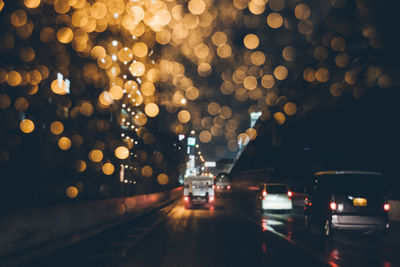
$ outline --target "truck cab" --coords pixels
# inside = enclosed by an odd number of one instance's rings
[[[212,205],[215,201],[215,197],[213,185],[213,177],[205,176],[189,176],[184,178],[184,201],[185,207],[189,207],[196,204],[205,205]]]

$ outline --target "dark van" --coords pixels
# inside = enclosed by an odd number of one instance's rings
[[[385,197],[383,187],[384,187],[383,176],[379,173],[374,172],[352,171],[325,171],[316,173],[315,172],[313,181],[307,192],[307,196],[305,200],[304,215],[305,226],[307,229],[312,225],[319,227],[323,232],[325,236],[330,237],[337,230],[349,230],[378,231],[382,233],[389,227],[388,218],[388,212],[390,207]]]

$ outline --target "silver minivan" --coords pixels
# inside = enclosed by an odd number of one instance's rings
[[[314,178],[312,184],[307,190],[307,195],[305,200],[304,215],[305,227],[308,228],[313,225],[319,227],[323,232],[325,236],[330,237],[337,230],[350,230],[377,231],[382,233],[389,227],[388,218],[388,212],[390,207],[384,194],[383,185],[384,185],[383,176],[379,173],[375,172],[353,171],[322,171],[314,174]]]

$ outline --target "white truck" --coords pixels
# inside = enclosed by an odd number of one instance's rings
[[[213,184],[213,177],[205,176],[189,176],[184,178],[184,203],[186,207],[190,207],[191,205],[198,204],[209,205],[214,203],[215,199]]]

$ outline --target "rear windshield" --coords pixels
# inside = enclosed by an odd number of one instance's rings
[[[229,174],[219,174],[216,179],[219,180],[228,180],[229,178]]]
[[[286,194],[287,192],[287,187],[283,185],[267,185],[267,193],[274,194]]]
[[[323,175],[315,178],[314,183],[315,189],[335,193],[342,193],[347,194],[351,193],[372,194],[379,194],[383,193],[383,177],[379,175],[353,174],[339,174],[337,175]]]

